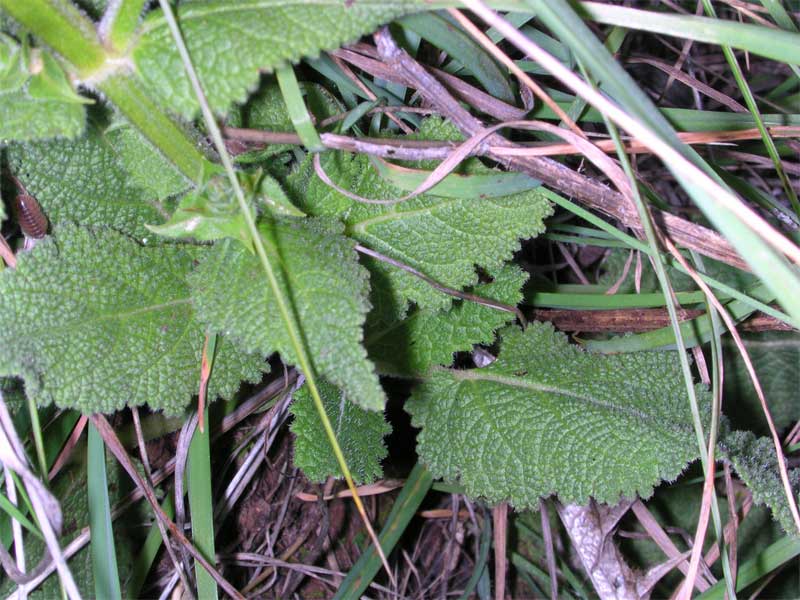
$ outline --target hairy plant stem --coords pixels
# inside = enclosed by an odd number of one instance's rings
[[[101,44],[95,31],[93,23],[69,0],[0,0],[0,7],[16,20],[27,28],[70,63],[77,71],[80,76],[85,77],[100,69],[106,61],[107,55]]]
[[[126,74],[118,74],[106,78],[98,84],[98,88],[155,147],[189,180],[199,184],[214,166],[204,155],[198,144],[193,142],[185,131],[162,110],[149,96],[135,76]]]
[[[306,378],[306,383],[333,451],[360,515],[371,538],[377,547],[389,577],[393,578],[392,574],[358,493],[352,476],[325,408],[315,380],[315,376],[305,346],[279,284],[272,265],[267,254],[253,215],[235,173],[220,130],[210,109],[171,8],[167,0],[158,0],[172,34],[186,71],[201,107],[204,119],[234,191],[254,246],[258,255],[288,334],[300,368]]]

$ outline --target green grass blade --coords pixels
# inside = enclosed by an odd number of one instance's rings
[[[316,152],[323,151],[324,147],[307,108],[292,65],[285,65],[276,70],[277,80],[287,108],[290,119],[303,144],[309,151]]]
[[[800,64],[800,36],[796,33],[750,24],[698,16],[643,10],[608,4],[593,2],[582,2],[580,6],[585,15],[596,22],[609,25],[616,25],[628,28],[714,44],[730,46],[788,64]]]
[[[106,468],[106,456],[104,442],[94,426],[90,425],[88,429],[88,446],[87,479],[89,513],[90,521],[92,566],[96,597],[110,600],[121,599],[121,592],[110,511],[110,506]]]
[[[590,340],[586,342],[586,347],[593,351],[605,353],[631,352],[660,349],[675,349],[675,335],[671,325],[669,327],[634,335],[615,337],[608,340]],[[690,348],[707,342],[711,339],[712,331],[708,318],[705,314],[696,318],[680,322],[680,328],[685,348]],[[745,303],[734,300],[724,305],[735,322],[739,322],[753,313],[753,308]],[[750,293],[769,302],[770,295],[764,286],[759,286]]]
[[[742,94],[748,109],[753,117],[767,152],[772,160],[777,175],[796,215],[800,216],[800,204],[792,185],[786,174],[776,146],[763,121],[754,96],[745,78],[737,59],[729,45],[722,45],[723,53],[734,76],[736,82]],[[704,0],[705,11],[712,17],[716,17],[715,9],[709,0]]]
[[[544,57],[537,53],[540,61],[552,62],[549,68],[560,73],[558,78],[570,81],[569,86],[581,90],[581,95],[589,97],[618,123],[623,123],[630,134],[648,140],[654,152],[659,155],[687,193],[711,222],[732,244],[753,270],[774,293],[779,302],[794,319],[800,322],[800,279],[795,268],[771,244],[776,241],[785,241],[767,228],[756,214],[743,207],[721,183],[711,167],[693,150],[679,141],[671,127],[634,81],[619,65],[572,10],[566,0],[525,0],[526,4],[538,11],[541,19],[567,43],[594,76],[600,78],[619,105],[613,105],[589,89],[572,74],[568,74],[551,58]],[[784,244],[781,251],[797,252],[790,244]],[[747,219],[737,212],[735,207],[747,213]]]
[[[208,420],[208,409],[206,409],[205,420],[206,426],[203,432],[196,429],[190,445],[187,469],[187,490],[191,515],[193,542],[211,564],[215,564],[215,546],[213,512],[213,498],[210,456],[210,428]],[[198,598],[213,600],[218,598],[217,584],[207,571],[200,565],[195,563]]]
[[[785,536],[765,549],[756,556],[739,567],[738,571],[736,591],[741,591],[769,574],[782,565],[800,555],[800,538]],[[694,600],[723,600],[726,590],[724,581],[720,581],[700,595]]]
[[[385,525],[379,536],[380,544],[387,556],[395,546],[431,487],[433,479],[429,471],[419,462],[412,470],[404,486],[394,503]],[[372,544],[359,558],[345,578],[335,596],[333,600],[347,600],[353,598],[360,598],[381,567],[381,561],[375,548]]]
[[[526,191],[541,186],[540,182],[523,173],[499,172],[488,174],[463,175],[456,173],[450,173],[425,194],[452,198],[490,198],[501,197]],[[380,176],[396,187],[409,192],[416,190],[431,173],[431,171],[401,167],[371,156],[371,162]]]
[[[0,509],[4,511],[12,519],[17,521],[28,531],[43,541],[43,539],[38,529],[17,506],[13,505],[5,493],[0,493]]]
[[[666,301],[664,296],[661,292],[637,294],[575,294],[546,292],[534,289],[525,293],[525,303],[530,306],[566,309],[603,310],[630,308],[652,308],[665,306]],[[676,292],[677,301],[682,305],[689,305],[704,302],[704,293],[699,292]]]
[[[504,72],[484,49],[454,23],[434,13],[418,13],[403,18],[398,21],[403,27],[409,29],[435,46],[443,50],[452,58],[459,62],[467,72],[473,75],[490,95],[510,103],[515,101],[512,89]]]

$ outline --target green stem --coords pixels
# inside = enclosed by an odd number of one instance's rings
[[[132,75],[112,75],[99,83],[98,87],[106,96],[149,141],[191,181],[200,182],[212,164],[205,157],[199,148],[179,125],[166,115],[161,107],[153,101],[137,79]]]
[[[37,36],[74,66],[80,75],[85,77],[101,68],[105,62],[106,54],[98,38],[93,25],[69,0],[0,0],[0,7]]]
[[[113,17],[108,34],[108,40],[114,49],[122,53],[126,50],[140,22],[140,20],[146,0],[121,0]]]
[[[376,537],[357,492],[355,484],[331,423],[328,417],[316,383],[313,369],[296,324],[277,279],[272,265],[267,255],[261,235],[257,228],[254,216],[241,188],[218,126],[210,109],[197,74],[194,68],[168,0],[158,0],[171,31],[184,66],[202,110],[203,117],[237,198],[241,212],[244,218],[251,238],[267,278],[270,288],[278,306],[281,319],[285,326],[299,366],[306,378],[306,383],[335,456],[348,486],[353,495],[353,500],[372,539]],[[387,573],[391,576],[387,565]]]

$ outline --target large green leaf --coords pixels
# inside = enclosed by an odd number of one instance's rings
[[[778,471],[774,445],[771,439],[766,437],[757,437],[750,432],[736,431],[725,436],[721,443],[724,453],[733,466],[736,472],[752,493],[755,503],[764,504],[772,511],[774,519],[778,521],[786,533],[796,537],[800,536],[792,517],[784,488]],[[800,469],[789,469],[789,478],[796,500],[800,503]]]
[[[352,242],[342,235],[342,225],[317,218],[261,224],[260,231],[270,260],[276,267],[276,276],[295,318],[299,319],[296,329],[302,332],[315,371],[343,390],[351,401],[370,410],[382,410],[386,398],[361,343],[363,322],[369,309],[367,272],[358,264]],[[238,242],[226,240],[214,246],[206,259],[190,277],[193,297],[201,319],[214,330],[230,334],[243,348],[265,354],[279,352],[288,363],[297,364],[297,357],[258,258]]]
[[[382,412],[368,411],[355,404],[333,386],[322,381],[319,387],[326,412],[334,429],[339,444],[355,481],[361,484],[369,483],[382,476],[381,460],[387,456],[387,450],[382,438],[392,431]],[[290,430],[295,434],[294,464],[301,469],[310,480],[324,482],[328,476],[342,477],[342,473],[331,447],[310,394],[305,385],[296,394],[290,410],[295,417]]]
[[[121,234],[107,230],[92,231],[68,225],[58,228],[53,236],[21,256],[16,269],[0,272],[0,375],[19,375],[25,379],[26,392],[42,405],[51,403],[88,412],[106,412],[142,404],[171,413],[180,412],[198,390],[201,355],[206,330],[195,318],[186,278],[195,261],[211,251],[206,248],[172,246],[145,248]],[[220,342],[209,387],[209,398],[230,397],[237,389],[241,380],[257,381],[266,363],[257,355],[245,355],[225,339]]]
[[[128,126],[92,124],[83,137],[73,140],[56,140],[12,145],[7,152],[12,168],[31,194],[37,198],[51,223],[78,222],[84,225],[108,226],[141,239],[153,236],[144,225],[162,223],[166,212],[157,200],[185,189],[185,184],[152,147]]]
[[[417,1],[405,0],[241,0],[234,2],[227,0],[197,1],[180,2],[177,13],[182,33],[213,110],[219,113],[225,113],[233,102],[243,102],[256,85],[261,71],[269,71],[288,62],[295,62],[304,57],[318,55],[320,51],[332,49],[372,31],[382,24],[419,7]],[[139,71],[167,106],[185,117],[192,117],[198,112],[199,106],[184,73],[180,58],[162,13],[156,10],[145,21],[132,56]]]
[[[540,496],[555,494],[564,502],[585,503],[590,496],[602,502],[616,503],[620,496],[648,496],[661,480],[674,480],[697,454],[688,402],[676,354],[648,353],[609,356],[593,355],[573,346],[549,324],[533,323],[524,332],[513,326],[501,332],[501,350],[497,361],[479,370],[440,370],[422,383],[406,406],[413,416],[412,424],[422,429],[418,439],[418,455],[436,476],[462,483],[470,494],[496,502],[507,500],[519,509],[536,507]]]
[[[404,202],[388,206],[361,203],[348,198],[323,183],[306,163],[288,182],[288,190],[303,211],[312,215],[338,216],[345,224],[347,234],[368,247],[414,268],[444,285],[458,289],[477,284],[476,264],[490,271],[498,270],[520,247],[519,240],[536,236],[544,230],[543,220],[551,214],[551,204],[535,190],[497,198],[451,198],[425,194]],[[389,184],[371,166],[366,156],[331,152],[322,159],[323,168],[332,180],[340,186],[368,199],[394,199],[402,197],[407,193]],[[374,278],[391,290],[396,313],[402,317],[409,299],[425,309],[436,310],[450,306],[451,298],[417,277],[388,264],[371,259],[366,262]],[[425,139],[440,139],[435,123],[428,122],[421,136]],[[491,172],[476,161],[471,161],[462,168],[474,172]]]
[[[382,372],[406,374],[426,373],[433,365],[451,366],[455,352],[471,350],[475,344],[492,343],[496,330],[515,318],[515,314],[469,300],[459,300],[451,307],[436,311],[416,309],[404,320],[379,323],[367,329],[366,344],[370,356]],[[491,282],[479,284],[472,292],[475,296],[513,306],[522,301],[521,288],[528,276],[515,265],[504,266]]]

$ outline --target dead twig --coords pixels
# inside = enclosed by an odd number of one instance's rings
[[[478,151],[513,170],[526,173],[559,191],[576,198],[586,205],[618,220],[624,225],[640,233],[641,226],[637,212],[624,195],[588,177],[579,174],[564,165],[547,158],[532,156],[505,156],[495,151],[495,147],[517,148],[512,142],[495,133],[478,147]],[[434,76],[397,46],[386,28],[374,34],[379,54],[394,72],[394,79],[418,90],[420,95],[454,123],[466,135],[470,137],[485,129],[485,125],[454,99]],[[745,262],[722,236],[713,231],[670,214],[654,211],[655,222],[678,243],[695,250],[702,254],[743,269],[748,269]]]

